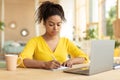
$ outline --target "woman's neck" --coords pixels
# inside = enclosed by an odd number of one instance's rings
[[[50,36],[46,34],[44,34],[43,37],[45,40],[55,40],[60,38],[60,36],[58,35],[54,36]]]

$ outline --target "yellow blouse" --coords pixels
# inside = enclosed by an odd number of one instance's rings
[[[114,51],[114,57],[120,57],[120,48],[115,48]]]
[[[63,37],[61,38],[60,39],[56,48],[54,52],[52,51],[51,50],[42,36],[38,36],[40,37],[35,37],[29,40],[24,49],[20,54],[19,57],[21,57],[23,59],[27,58],[37,60],[45,61],[49,61],[53,60],[53,57],[50,55],[53,55],[57,60],[58,61],[61,63],[65,62],[68,58],[68,53],[72,58],[79,57],[85,57],[86,59],[85,63],[86,62],[88,62],[88,60],[89,60],[87,55],[82,51],[68,39]],[[18,60],[18,65],[19,63],[21,68],[22,67],[25,67],[23,63],[23,60],[21,64],[20,63],[21,61],[22,60]]]

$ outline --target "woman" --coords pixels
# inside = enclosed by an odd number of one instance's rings
[[[88,61],[88,57],[78,48],[68,39],[63,37],[60,37],[60,33],[62,22],[65,21],[64,12],[62,7],[60,6],[62,5],[57,4],[47,1],[46,1],[38,8],[37,15],[38,16],[37,20],[40,24],[41,21],[43,21],[43,25],[45,26],[46,30],[45,34],[42,35],[38,37],[35,37],[29,40],[29,41],[22,52],[21,52],[19,56],[22,57],[23,61],[20,66],[20,67],[35,68],[50,69],[54,69],[58,68],[62,65],[63,66],[72,67],[72,65],[77,64],[84,63]],[[68,55],[70,55],[70,58],[68,58]],[[18,63],[20,63],[20,60],[18,60]]]

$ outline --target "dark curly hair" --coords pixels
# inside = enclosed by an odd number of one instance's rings
[[[37,13],[36,17],[37,16],[36,22],[37,20],[39,24],[43,19],[44,23],[46,20],[47,19],[51,16],[56,15],[60,16],[63,21],[66,21],[64,14],[64,12],[62,6],[58,4],[48,1],[46,1],[42,3],[37,10],[36,14]]]

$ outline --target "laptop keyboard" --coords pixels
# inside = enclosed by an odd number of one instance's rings
[[[82,73],[80,72],[84,73],[82,72],[87,73],[89,72],[89,69],[85,67],[86,68],[80,68],[67,70],[67,72],[80,73],[78,72]]]

